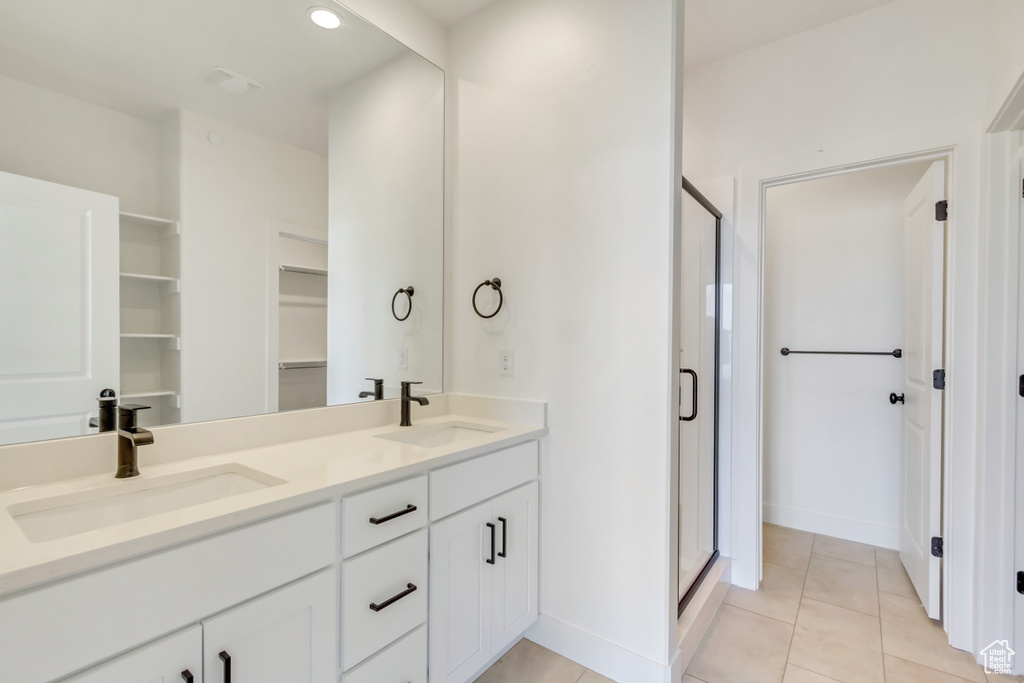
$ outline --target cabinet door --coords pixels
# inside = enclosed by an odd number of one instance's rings
[[[538,618],[538,483],[534,482],[498,497],[493,502],[493,516],[497,526],[497,559],[493,571],[492,626],[492,652],[498,652],[522,634]]]
[[[327,570],[256,599],[203,622],[204,640],[205,683],[225,683],[229,681],[249,683],[325,683],[332,680],[336,672],[335,624],[336,590],[335,571]]]
[[[130,681],[134,683],[182,683],[189,680],[188,676],[192,676],[194,683],[202,683],[202,629],[198,624],[175,634],[134,650],[111,661],[65,680],[65,683],[110,683],[116,681]]]
[[[491,613],[492,565],[488,563],[492,552],[490,523],[492,506],[488,501],[431,526],[430,534],[430,568],[429,667],[431,683],[464,683],[491,659]]]

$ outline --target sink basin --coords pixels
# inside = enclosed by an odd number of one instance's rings
[[[505,428],[460,421],[454,421],[445,423],[416,427],[404,428],[396,431],[378,435],[378,438],[414,445],[425,448],[430,448],[448,445],[485,434],[498,432]]]
[[[13,504],[8,507],[8,511],[30,542],[44,542],[223,499],[285,483],[280,479],[240,465],[228,464],[148,479],[137,478],[126,481],[114,481],[99,488]]]

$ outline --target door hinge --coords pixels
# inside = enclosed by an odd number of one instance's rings
[[[943,222],[948,219],[948,200],[942,200],[935,203],[935,215],[936,221]]]
[[[939,558],[943,558],[943,539],[940,537],[931,537],[931,552],[932,556]]]
[[[1024,595],[1024,571],[1018,571],[1017,574],[1017,592]]]
[[[1024,397],[1024,375],[1019,375],[1019,381],[1018,390],[1019,396]]]
[[[946,382],[945,381],[945,369],[938,369],[933,371],[933,388],[937,390],[944,390]]]

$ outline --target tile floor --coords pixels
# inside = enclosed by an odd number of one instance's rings
[[[762,589],[755,592],[732,586],[685,674],[683,683],[877,683],[992,683],[1016,680],[1010,677],[987,676],[969,654],[950,647],[940,626],[928,619],[895,551],[766,524],[764,528],[764,561]]]
[[[1024,677],[987,676],[968,654],[950,647],[940,626],[928,619],[895,551],[765,524],[763,582],[760,592],[732,586],[683,678],[683,683],[906,683],[1024,683]],[[610,680],[524,639],[479,678],[477,683],[606,683]]]

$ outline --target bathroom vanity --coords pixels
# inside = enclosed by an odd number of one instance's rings
[[[443,395],[432,398],[432,410],[414,413],[414,427],[398,427],[396,401],[332,408],[259,418],[281,422],[281,434],[300,428],[321,433],[332,419],[344,428],[310,438],[254,444],[252,435],[235,439],[247,447],[234,450],[231,435],[221,437],[228,450],[182,459],[161,451],[161,428],[155,428],[154,465],[140,454],[141,477],[116,481],[111,472],[62,481],[56,473],[49,482],[0,491],[0,680],[29,681],[237,681],[452,682],[469,680],[510,647],[537,618],[539,446],[546,431],[544,405]],[[211,425],[168,427],[167,450],[182,440],[183,430],[212,429]],[[59,442],[67,449],[96,447],[102,436]],[[343,413],[361,409],[373,425],[344,430],[357,421]],[[233,421],[219,424],[228,432],[242,427]]]

